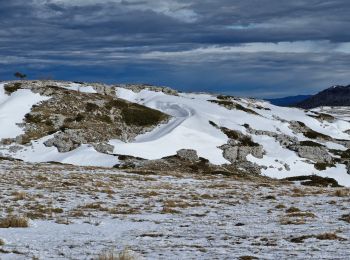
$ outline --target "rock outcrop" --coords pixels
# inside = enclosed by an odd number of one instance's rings
[[[32,107],[31,111],[25,115],[24,122],[20,125],[24,130],[24,134],[16,137],[15,142],[24,145],[29,144],[33,140],[37,140],[43,137],[53,135],[53,137],[46,141],[45,146],[56,146],[59,152],[66,152],[74,150],[82,144],[93,144],[98,149],[105,152],[111,151],[111,147],[101,146],[102,143],[106,143],[112,139],[119,139],[123,141],[129,141],[141,134],[151,130],[158,125],[167,122],[171,117],[159,111],[134,103],[120,99],[115,96],[115,89],[102,84],[84,84],[74,83],[74,84],[52,81],[16,81],[6,85],[4,90],[11,91],[16,91],[19,89],[29,89],[34,92],[51,98]],[[98,93],[92,93],[83,89],[88,87],[93,89]],[[11,140],[3,140],[7,144]]]
[[[296,145],[294,146],[290,146],[290,149],[296,151],[299,156],[303,158],[306,158],[312,160],[316,162],[323,162],[330,163],[333,161],[333,157],[329,154],[327,148],[323,146],[308,146],[300,145]]]

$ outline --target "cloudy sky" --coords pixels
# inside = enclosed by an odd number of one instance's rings
[[[26,73],[31,78],[48,78],[85,81],[101,81],[109,83],[128,82],[139,82],[170,86],[179,90],[192,91],[205,91],[257,97],[276,97],[288,95],[313,93],[335,84],[350,84],[350,2],[346,0],[133,0],[12,0],[0,2],[0,80],[12,79],[15,71]]]

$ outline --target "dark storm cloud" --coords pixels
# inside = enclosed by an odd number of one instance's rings
[[[176,0],[134,0],[117,0],[103,1],[81,0],[13,0],[0,2],[0,77],[8,80],[15,70],[23,70],[33,77],[49,75],[62,79],[74,79],[115,82],[122,81],[145,82],[170,85],[184,90],[211,91],[257,96],[271,96],[298,93],[309,93],[326,87],[330,84],[347,83],[348,77],[347,73],[350,63],[350,30],[350,3],[345,0],[296,0],[292,1],[270,0]],[[290,42],[290,45],[272,45],[270,44]]]

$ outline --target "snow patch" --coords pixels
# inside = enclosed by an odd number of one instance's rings
[[[14,138],[19,135],[23,134],[23,129],[16,124],[23,122],[24,116],[31,111],[31,107],[36,104],[42,101],[48,100],[50,97],[45,97],[35,93],[27,89],[20,89],[10,95],[5,94],[4,86],[3,82],[0,86],[0,139],[5,138]]]
[[[51,161],[82,166],[91,166],[108,167],[112,167],[120,162],[116,156],[100,153],[95,150],[92,145],[82,145],[76,149],[72,151],[64,153],[59,153],[56,147],[45,147],[44,142],[53,136],[49,136],[43,138],[36,141],[32,141],[32,145],[23,149],[15,154],[14,157],[25,161],[32,162],[47,162]]]

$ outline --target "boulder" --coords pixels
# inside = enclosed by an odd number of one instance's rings
[[[87,143],[87,142],[83,136],[80,131],[76,131],[69,129],[64,132],[60,132],[54,135],[54,137],[44,142],[44,146],[45,145],[49,147],[55,146],[58,150],[60,152],[68,152],[73,150],[77,148],[82,144]]]
[[[248,160],[245,158],[250,154],[257,158],[263,158],[264,152],[263,147],[261,146],[237,146],[225,145],[220,148],[223,150],[223,157],[232,163],[240,162]]]
[[[93,144],[94,149],[97,151],[101,153],[110,154],[108,153],[113,153],[114,148],[115,147],[111,145],[106,143],[96,143],[98,144]]]
[[[182,149],[177,151],[177,156],[183,159],[191,161],[198,161],[199,159],[199,158],[196,151],[191,149]]]
[[[332,157],[328,152],[326,148],[327,147],[317,146],[298,146],[297,145],[296,150],[299,156],[305,158],[318,162],[324,162],[331,163],[332,161]]]

